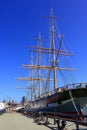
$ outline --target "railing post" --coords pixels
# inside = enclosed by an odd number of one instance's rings
[[[79,130],[79,126],[77,122],[76,125],[76,130]]]
[[[56,118],[54,113],[54,126],[56,123]]]
[[[79,130],[79,125],[77,121],[75,122],[76,124],[76,130]]]
[[[60,130],[60,122],[59,118],[56,122],[58,127],[58,130]]]
[[[46,120],[45,125],[49,124],[48,123],[48,117],[46,112]]]
[[[66,120],[62,120],[61,125],[61,130],[64,130],[66,126],[67,123]]]

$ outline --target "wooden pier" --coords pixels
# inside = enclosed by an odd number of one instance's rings
[[[30,130],[28,129],[33,130],[58,130],[58,128],[57,124],[54,123],[54,119],[52,118],[47,119],[49,120],[49,124],[45,125],[36,125],[38,124],[34,122],[34,119],[23,115],[19,113],[13,112],[8,112],[10,113],[5,113],[1,115],[0,116],[0,130]],[[72,122],[67,121],[66,128],[68,130],[76,130],[76,124]],[[80,124],[79,128],[82,130],[87,130],[87,126],[81,126]]]
[[[0,116],[0,130],[48,130],[50,129],[46,127],[41,125],[37,125],[36,122],[35,124],[32,118],[28,118],[25,116],[19,113],[12,112],[10,113],[5,113],[1,115]]]

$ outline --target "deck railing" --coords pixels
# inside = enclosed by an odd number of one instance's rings
[[[62,92],[66,90],[73,89],[78,88],[76,89],[81,88],[87,88],[87,83],[83,83],[82,82],[78,83],[68,84],[67,85],[60,87],[56,88],[56,89],[45,93],[40,96],[42,97],[46,97],[44,96],[50,95],[48,96],[52,95],[57,92]]]

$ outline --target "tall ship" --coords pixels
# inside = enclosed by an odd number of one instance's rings
[[[21,77],[16,79],[19,80],[24,80],[29,82],[29,86],[28,88],[31,92],[31,100],[28,104],[28,110],[30,111],[41,112],[39,111],[47,112],[45,111],[62,113],[71,114],[87,114],[86,110],[85,110],[87,103],[87,83],[80,82],[78,83],[73,82],[73,83],[66,84],[62,82],[64,81],[66,81],[67,76],[72,78],[72,76],[67,74],[69,74],[68,72],[65,77],[63,74],[63,72],[65,73],[69,71],[70,73],[74,71],[75,71],[75,69],[71,67],[67,66],[69,65],[67,61],[66,64],[63,64],[63,62],[66,57],[70,57],[74,55],[69,50],[65,50],[63,44],[64,46],[63,37],[64,37],[61,33],[57,34],[57,39],[58,37],[57,44],[55,39],[56,35],[56,31],[55,22],[56,18],[54,17],[52,9],[51,10],[50,16],[46,17],[50,19],[50,35],[51,39],[50,40],[50,44],[46,43],[48,44],[46,45],[50,47],[42,47],[41,42],[41,36],[39,32],[38,41],[38,45],[36,46],[29,46],[29,52],[31,53],[30,64],[23,64],[23,67],[30,70],[31,74],[30,77]],[[59,78],[60,76],[61,74],[63,77],[63,81]],[[41,56],[45,55],[44,58]],[[43,66],[43,61],[45,61],[44,64]]]

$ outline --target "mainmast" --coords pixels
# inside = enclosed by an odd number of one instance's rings
[[[51,10],[50,18],[51,22],[51,48],[53,51],[53,62],[52,60],[53,64],[54,71],[53,69],[54,73],[54,91],[56,88],[56,68],[55,70],[56,64],[55,51],[55,39],[54,41],[55,37],[55,32],[54,23],[55,17],[54,19],[52,8]]]

